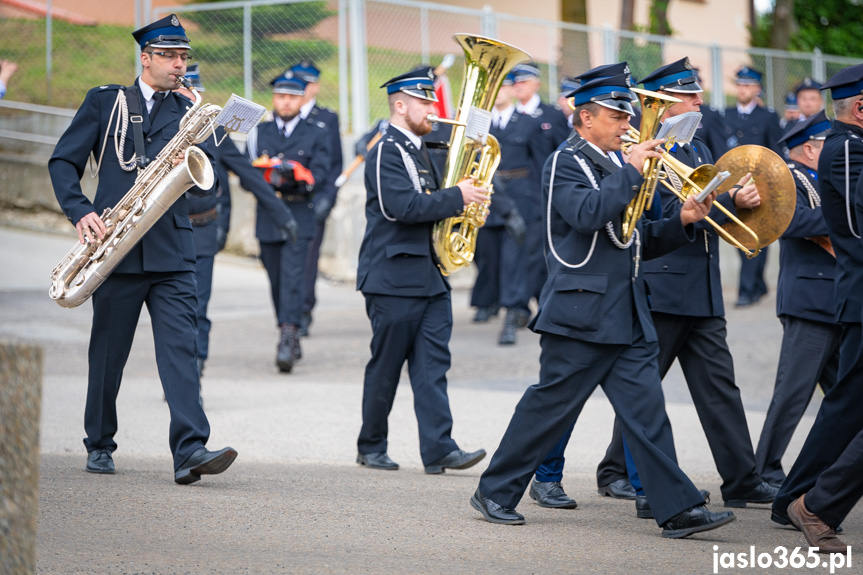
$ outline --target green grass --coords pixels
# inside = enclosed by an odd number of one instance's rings
[[[53,21],[53,74],[49,84],[45,69],[45,20],[3,19],[0,23],[0,56],[19,63],[19,70],[10,82],[7,99],[74,109],[80,105],[88,90],[95,86],[112,83],[128,85],[134,80],[137,51],[128,26],[79,26],[60,21]],[[339,90],[350,90],[349,86],[339,86],[337,46],[317,39],[290,36],[253,41],[253,100],[269,108],[271,101],[270,81],[303,56],[311,57],[322,71],[319,103],[339,112]],[[233,92],[244,96],[242,37],[198,30],[192,37],[193,54],[201,66],[202,79],[205,87],[204,101],[222,105]],[[368,95],[370,120],[388,117],[385,91],[378,87],[392,77],[402,74],[421,62],[421,54],[368,47]],[[453,99],[457,100],[463,74],[462,64],[458,63],[449,72]],[[433,54],[430,59],[432,64],[440,63],[444,54]]]

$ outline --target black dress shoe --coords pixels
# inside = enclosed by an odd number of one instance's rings
[[[529,490],[529,496],[534,500],[542,507],[562,509],[575,509],[577,506],[577,502],[566,494],[560,482],[540,482],[534,479]]]
[[[609,496],[616,499],[634,500],[636,497],[636,493],[628,479],[623,478],[615,481],[607,485],[598,488],[598,492],[600,495]]]
[[[753,305],[754,301],[750,296],[740,295],[734,307],[747,307]]]
[[[359,454],[357,456],[356,462],[361,465],[372,469],[393,470],[399,470],[399,465],[390,458],[386,452],[377,452],[377,453]]]
[[[425,474],[439,474],[444,473],[446,468],[455,469],[465,469],[474,465],[483,459],[486,454],[486,450],[482,449],[470,453],[460,449],[456,449],[445,456],[428,465],[425,466]]]
[[[282,324],[280,327],[280,337],[279,342],[277,345],[277,351],[276,364],[280,372],[286,373],[290,373],[293,367],[294,358],[290,343],[289,324]]]
[[[115,474],[115,468],[111,450],[105,449],[97,449],[88,453],[88,460],[85,468],[87,472],[102,474]]]
[[[773,502],[780,488],[769,485],[767,482],[763,482],[749,492],[738,496],[727,498],[724,502],[725,507],[738,508],[744,508],[750,503],[764,504]]]
[[[521,525],[525,523],[524,517],[513,509],[506,508],[502,507],[489,499],[482,496],[478,488],[470,499],[471,506],[482,513],[482,514],[487,521],[494,523],[512,525]]]
[[[175,473],[175,482],[179,484],[190,484],[199,481],[202,475],[209,474],[218,474],[223,472],[231,465],[238,455],[237,451],[230,447],[224,448],[218,451],[210,451],[203,447],[192,454]]]
[[[637,495],[635,500],[636,514],[636,518],[650,519],[654,518],[654,514],[645,495]],[[703,498],[706,505],[710,502],[710,492],[706,490],[699,490],[699,491]]]
[[[298,331],[299,337],[309,337],[309,329],[312,322],[311,312],[304,312],[301,317],[301,322]]]
[[[686,511],[679,513],[664,523],[662,535],[663,538],[683,538],[696,533],[714,529],[731,522],[737,519],[731,511],[721,512],[711,512],[703,504]]]
[[[472,321],[476,323],[484,323],[488,322],[492,315],[490,307],[478,307]]]

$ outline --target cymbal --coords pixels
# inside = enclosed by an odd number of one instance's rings
[[[737,208],[738,218],[755,232],[759,239],[757,247],[750,234],[743,232],[735,222],[724,223],[721,227],[733,235],[749,249],[763,248],[779,238],[791,222],[796,205],[796,188],[794,179],[785,161],[776,153],[765,147],[754,145],[744,145],[733,149],[722,156],[715,164],[718,171],[728,171],[732,175],[718,187],[718,194],[726,192],[744,176],[750,172],[761,199],[761,205],[755,209]]]

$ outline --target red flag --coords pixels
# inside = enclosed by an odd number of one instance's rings
[[[452,119],[454,115],[453,105],[449,80],[446,74],[437,77],[434,84],[435,88],[435,93],[438,100],[435,105],[437,110],[437,115],[442,118]]]

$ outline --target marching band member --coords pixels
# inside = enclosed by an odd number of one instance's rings
[[[438,190],[440,178],[421,137],[432,130],[427,116],[436,110],[432,68],[425,66],[393,78],[380,87],[387,89],[390,113],[389,126],[384,136],[368,153],[365,164],[366,206],[367,226],[360,250],[356,288],[363,293],[372,329],[371,357],[366,367],[362,405],[362,427],[359,433],[357,463],[371,469],[396,470],[399,466],[387,453],[388,421],[403,365],[407,360],[420,436],[420,453],[427,474],[439,474],[448,469],[463,469],[473,466],[485,456],[486,451],[464,452],[451,437],[452,420],[447,393],[446,373],[450,366],[449,341],[452,329],[450,285],[437,268],[431,241],[432,226],[435,221],[458,215],[472,202],[483,203],[488,199],[487,191],[473,185],[472,180],[465,180],[450,188]]]
[[[723,483],[721,491],[726,507],[744,507],[749,503],[771,503],[778,488],[769,486],[755,471],[755,460],[739,388],[735,383],[732,357],[727,344],[719,260],[719,235],[704,221],[694,225],[698,240],[644,264],[645,280],[649,289],[651,313],[658,337],[660,375],[664,378],[675,360],[679,362]],[[667,94],[683,101],[668,107],[663,120],[685,113],[700,111],[702,90],[687,57],[659,68],[643,79],[644,89]],[[697,135],[691,143],[672,147],[669,154],[690,167],[713,163],[713,156]],[[720,200],[727,208],[754,207],[761,203],[754,184],[741,185],[750,178],[746,175],[731,193],[723,195]],[[658,191],[666,218],[680,210],[680,199],[663,185]],[[637,499],[636,503],[643,517],[647,501]],[[713,221],[721,220],[722,214],[714,207]]]
[[[783,337],[773,394],[755,454],[757,472],[767,481],[778,486],[786,479],[780,462],[817,384],[826,393],[836,383],[839,360],[840,325],[835,322],[835,301],[833,297],[836,259],[827,235],[828,231],[822,212],[818,180],[818,161],[830,123],[823,110],[792,126],[780,142],[788,146],[791,161],[788,165],[796,182],[797,202],[792,221],[781,237],[780,265],[777,289],[777,313],[783,325]]]
[[[89,351],[89,380],[84,422],[88,455],[87,472],[113,474],[115,470],[112,454],[118,448],[114,438],[118,426],[116,400],[142,306],[146,303],[152,320],[157,363],[171,418],[169,441],[174,460],[175,481],[181,485],[198,481],[203,474],[219,474],[230,466],[238,454],[230,447],[214,452],[205,449],[211,428],[199,400],[199,379],[196,363],[196,315],[195,250],[187,200],[181,196],[121,262],[93,295],[93,320]],[[155,158],[178,130],[180,121],[191,102],[171,91],[178,86],[177,78],[184,75],[191,45],[177,16],[172,14],[132,33],[141,49],[142,74],[132,86],[105,85],[92,89],[56,147],[48,165],[57,200],[70,221],[76,225],[81,243],[105,236],[106,226],[98,214],[106,208],[115,206],[134,185],[137,173],[136,163],[121,156],[122,144],[114,142],[113,131],[121,115],[114,112],[116,105],[127,107],[132,122],[124,141],[126,153],[133,149],[142,166],[147,158]],[[91,152],[98,158],[99,183],[93,204],[81,192],[80,181]],[[214,193],[194,187],[189,191],[200,196]],[[105,147],[107,140],[119,145]]]
[[[307,83],[302,75],[290,70],[272,80],[274,117],[272,121],[259,124],[249,135],[247,152],[254,165],[263,167],[271,185],[289,208],[298,223],[297,241],[288,241],[282,230],[259,202],[256,217],[256,233],[260,246],[260,257],[268,275],[280,336],[277,346],[276,365],[281,372],[291,372],[294,365],[302,356],[299,331],[301,325],[304,300],[304,277],[307,259],[316,228],[315,207],[316,194],[326,185],[330,176],[330,138],[325,124],[311,115],[304,119],[300,113]]]
[[[863,401],[863,330],[860,325],[863,308],[863,253],[859,223],[863,217],[863,177],[863,63],[843,69],[821,87],[831,90],[835,120],[825,140],[818,162],[819,188],[822,211],[836,256],[835,317],[842,327],[837,384],[824,396],[819,412],[800,453],[773,503],[773,520],[784,525],[790,522],[802,531],[809,545],[819,547],[820,552],[846,552],[846,545],[836,537],[836,529],[863,494],[863,417],[859,408]]]
[[[706,508],[703,497],[677,465],[670,425],[666,414],[657,364],[656,334],[650,317],[641,262],[695,240],[694,224],[706,215],[712,203],[713,194],[700,204],[691,197],[673,217],[657,221],[640,220],[631,237],[619,239],[621,215],[643,182],[641,168],[646,160],[660,157],[654,149],[662,140],[648,140],[633,147],[626,166],[617,154],[633,113],[626,74],[586,82],[572,93],[575,106],[574,130],[569,146],[554,153],[546,163],[542,186],[549,275],[541,293],[539,310],[530,327],[541,335],[540,382],[528,388],[520,401],[500,445],[470,502],[490,523],[523,524],[525,519],[515,509],[539,463],[577,417],[594,389],[601,384],[620,419],[664,537],[679,538],[718,527],[736,519],[731,512],[713,513]]]

